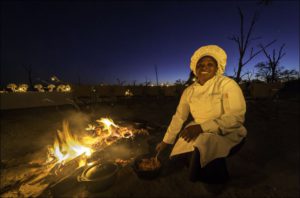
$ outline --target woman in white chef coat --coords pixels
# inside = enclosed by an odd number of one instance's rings
[[[194,83],[185,89],[181,97],[180,102],[162,141],[156,147],[157,152],[165,149],[168,145],[175,144],[170,155],[171,159],[186,154],[191,154],[189,179],[192,181],[201,180],[226,180],[228,176],[224,157],[228,156],[231,149],[239,144],[247,134],[247,131],[243,125],[246,108],[245,100],[242,92],[238,84],[232,79],[223,75],[225,68],[227,56],[224,50],[218,46],[214,45],[208,45],[202,47],[195,51],[191,59],[190,67],[197,79]],[[184,122],[187,120],[190,112],[194,120],[191,122],[181,131]],[[176,143],[175,141],[180,131],[181,132]]]

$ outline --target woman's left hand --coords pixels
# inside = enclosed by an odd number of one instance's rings
[[[186,128],[181,132],[180,137],[182,137],[185,141],[190,142],[191,140],[195,140],[199,135],[201,133],[203,133],[203,131],[201,127],[201,125],[192,125]]]

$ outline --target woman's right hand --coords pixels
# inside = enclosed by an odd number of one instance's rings
[[[168,144],[162,141],[161,142],[157,144],[156,149],[157,152],[160,152],[164,150],[168,145]]]

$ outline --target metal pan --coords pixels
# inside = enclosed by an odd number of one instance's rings
[[[84,184],[89,191],[96,192],[103,191],[107,189],[113,185],[117,177],[117,175],[119,168],[117,164],[109,162],[105,162],[107,163],[93,165],[85,169],[82,173],[77,179],[80,183]]]
[[[142,159],[149,158],[153,157],[153,154],[144,154],[135,158],[132,168],[139,178],[147,180],[151,180],[156,178],[160,175],[162,168],[162,164],[160,159],[157,159],[160,161],[161,165],[161,166],[156,169],[152,170],[141,170],[139,167],[139,163],[141,163]]]

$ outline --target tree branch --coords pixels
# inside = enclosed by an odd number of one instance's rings
[[[284,56],[285,56],[286,53],[283,53],[282,55],[282,51],[285,45],[286,44],[283,44],[280,49],[279,52],[277,59],[275,62],[276,64],[277,65],[280,59]]]
[[[241,44],[238,36],[234,35],[231,37],[229,37],[229,39],[237,43],[239,48],[239,52],[241,49]]]
[[[258,13],[256,11],[252,19],[250,27],[247,34],[244,48],[244,51],[246,51],[246,47],[247,48],[250,41],[249,41],[254,25],[256,24],[257,18]]]
[[[241,49],[244,49],[244,26],[243,28],[244,24],[244,17],[242,11],[240,7],[238,7],[239,14],[240,18],[240,37],[241,35],[240,39]]]
[[[274,43],[275,42],[277,41],[275,40],[273,40],[273,41],[267,44],[266,46],[260,45],[261,47],[264,48],[260,50],[256,52],[251,56],[250,56],[248,60],[243,63],[243,65],[245,65],[249,62],[256,56],[263,51],[263,49],[264,49],[268,47]]]

